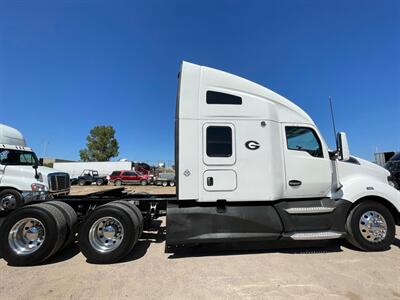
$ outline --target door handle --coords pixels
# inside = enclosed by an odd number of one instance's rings
[[[213,177],[207,177],[207,186],[213,186]]]
[[[289,182],[289,186],[293,186],[294,187],[299,186],[303,183],[301,181],[297,180],[290,180]]]

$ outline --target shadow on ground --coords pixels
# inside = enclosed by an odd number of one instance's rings
[[[43,261],[42,265],[46,265],[55,264],[63,261],[68,260],[80,253],[80,250],[78,245],[76,242],[71,245],[68,246],[57,253],[44,262]]]
[[[337,241],[309,241],[308,243],[302,242],[294,242],[290,241],[286,242],[280,241],[268,241],[270,242],[256,243],[239,243],[217,244],[204,244],[190,247],[174,249],[168,259],[176,259],[188,257],[215,256],[240,255],[252,254],[271,253],[302,254],[317,254],[341,252],[343,251],[341,248],[342,244]]]

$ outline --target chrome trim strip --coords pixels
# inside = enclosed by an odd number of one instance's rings
[[[289,236],[291,239],[296,240],[319,240],[332,239],[336,239],[340,238],[344,235],[343,234],[339,232],[330,231],[327,231],[323,232],[303,232],[295,233]]]
[[[291,207],[293,208],[289,208],[285,209],[286,212],[290,214],[316,214],[329,213],[335,210],[335,207]]]

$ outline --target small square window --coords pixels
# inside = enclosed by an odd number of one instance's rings
[[[212,157],[232,157],[232,128],[225,126],[207,126],[206,140],[207,144],[206,149],[207,156]]]

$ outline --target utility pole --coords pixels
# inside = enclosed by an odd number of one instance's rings
[[[43,146],[43,158],[45,158],[46,157],[47,147],[49,143],[47,140],[45,140]]]

